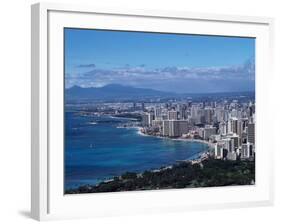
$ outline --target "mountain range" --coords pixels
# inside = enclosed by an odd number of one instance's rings
[[[239,95],[243,93],[247,95],[253,95],[255,92],[250,92],[218,93],[205,93],[198,94],[186,93],[182,94],[178,93],[161,91],[145,88],[139,88],[117,84],[111,84],[101,87],[90,87],[84,88],[76,85],[72,87],[65,90],[65,97],[67,101],[102,100],[132,100],[154,98],[162,98],[185,97],[193,97],[224,96]]]
[[[134,99],[152,97],[169,97],[178,95],[175,93],[160,91],[151,89],[143,88],[138,88],[116,84],[111,84],[101,87],[93,87],[83,88],[78,86],[74,86],[70,88],[66,89],[65,94],[66,99],[76,100],[81,99],[98,100],[121,99]]]

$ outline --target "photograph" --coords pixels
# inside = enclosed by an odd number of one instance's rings
[[[256,37],[211,35],[188,33],[168,33],[120,30],[91,29],[64,27],[64,34],[64,190],[64,194],[73,194],[175,189],[255,185],[255,157],[256,153],[255,140],[256,115],[255,104],[255,51]]]

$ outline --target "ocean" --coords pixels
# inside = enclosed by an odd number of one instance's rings
[[[175,164],[177,160],[192,159],[198,157],[199,154],[207,150],[208,146],[202,143],[196,142],[176,141],[169,139],[160,138],[152,136],[146,136],[139,134],[137,128],[117,128],[123,123],[129,120],[107,116],[82,116],[75,112],[65,112],[65,161],[64,165],[65,177],[65,189],[69,189],[78,187],[82,185],[91,184],[95,185],[103,181],[122,174],[128,171],[138,173],[147,170],[157,169],[164,166]]]

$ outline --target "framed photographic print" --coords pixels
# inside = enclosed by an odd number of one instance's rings
[[[134,10],[115,10],[78,6],[40,3],[32,5],[32,217],[39,220],[63,218],[92,217],[156,212],[183,211],[191,209],[272,205],[273,197],[272,183],[273,179],[272,161],[273,151],[270,130],[271,119],[267,93],[270,89],[270,78],[272,74],[272,19],[264,18],[193,13]]]

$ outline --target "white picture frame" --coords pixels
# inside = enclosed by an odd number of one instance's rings
[[[115,9],[103,9],[90,6],[39,3],[32,6],[32,124],[32,133],[31,210],[32,218],[39,220],[45,220],[67,218],[93,217],[162,212],[184,211],[194,209],[205,209],[273,205],[273,147],[269,131],[271,122],[270,110],[267,106],[268,98],[267,94],[271,89],[273,46],[273,19],[269,18],[181,12]],[[256,77],[257,129],[256,134],[257,144],[256,173],[257,182],[255,186],[224,187],[172,190],[112,193],[103,194],[63,195],[63,115],[62,111],[63,103],[63,27],[92,28],[97,27],[106,29],[167,32],[218,35],[243,36],[256,37]]]

